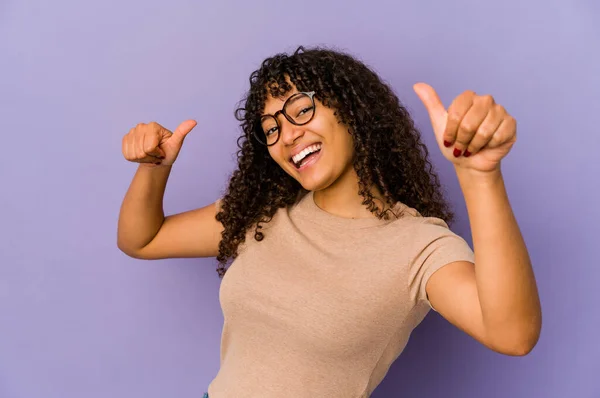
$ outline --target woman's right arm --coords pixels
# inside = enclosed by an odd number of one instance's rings
[[[202,208],[164,217],[163,200],[165,189],[172,165],[176,158],[186,134],[195,126],[195,122],[189,121],[182,123],[173,134],[154,122],[147,125],[140,124],[130,131],[123,139],[123,152],[126,159],[140,164],[122,203],[119,217],[117,242],[119,249],[131,257],[143,259],[157,259],[183,257],[209,257],[217,255],[223,225],[215,219],[218,209],[218,201]]]

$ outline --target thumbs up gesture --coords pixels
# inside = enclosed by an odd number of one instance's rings
[[[125,158],[130,161],[146,164],[151,167],[157,165],[172,165],[175,161],[180,151],[185,137],[197,124],[195,120],[187,120],[180,124],[173,133],[154,121],[148,124],[141,123],[132,129],[123,137],[122,144],[122,151]]]
[[[491,95],[478,95],[472,91],[466,91],[455,98],[446,110],[437,93],[430,85],[423,83],[417,83],[412,87],[428,111],[437,142],[444,156],[457,167],[484,172],[494,171],[500,168],[500,162],[508,153],[516,141],[516,120],[508,114],[504,107],[496,103]]]

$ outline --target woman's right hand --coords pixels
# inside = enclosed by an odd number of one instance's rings
[[[130,161],[145,164],[148,166],[163,165],[172,165],[175,161],[179,153],[185,137],[197,124],[195,120],[187,120],[180,124],[173,133],[154,121],[148,124],[141,123],[132,129],[123,137],[122,144],[122,151],[125,158]]]

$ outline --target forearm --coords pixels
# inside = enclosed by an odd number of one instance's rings
[[[477,288],[486,332],[489,339],[499,345],[522,344],[529,347],[537,341],[541,325],[541,309],[535,279],[527,249],[511,207],[509,201],[501,172],[480,173],[456,168],[457,174],[465,199],[471,227],[475,257],[475,268]]]
[[[147,245],[156,235],[164,220],[163,199],[166,185],[172,166],[150,166],[146,164],[140,164],[126,194],[121,207],[118,224],[118,247],[127,254],[131,254]]]

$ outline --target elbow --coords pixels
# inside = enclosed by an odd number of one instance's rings
[[[517,344],[513,344],[508,347],[504,347],[502,351],[500,351],[502,354],[510,356],[516,356],[520,357],[528,355],[534,348],[537,344],[537,340],[532,340],[534,341],[528,340],[530,341],[524,341]]]
[[[117,239],[117,246],[119,250],[128,256],[133,258],[140,259],[144,259],[141,255],[139,250],[137,250],[133,249],[130,245],[128,245],[120,239]]]
[[[489,345],[491,349],[505,355],[522,357],[527,355],[532,352],[539,340],[541,329],[541,324],[537,324],[537,325],[510,331],[501,333],[493,339],[490,345]]]

